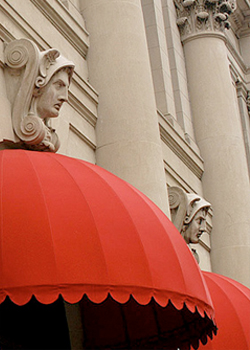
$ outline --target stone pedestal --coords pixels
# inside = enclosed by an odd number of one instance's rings
[[[129,182],[145,194],[159,206],[163,211],[169,215],[168,203],[160,138],[149,58],[145,34],[141,4],[139,0],[81,0],[82,15],[86,21],[86,26],[90,34],[90,46],[88,54],[89,73],[91,83],[97,90],[99,94],[98,120],[96,129],[97,137],[97,164],[103,167]]]
[[[231,79],[229,65],[225,43],[225,38],[218,25],[218,18],[210,13],[211,5],[200,12],[201,19],[197,18],[200,9],[193,4],[188,10],[186,22],[190,24],[189,33],[183,29],[186,24],[182,24],[179,17],[179,23],[182,27],[183,41],[190,96],[196,139],[204,161],[205,171],[202,180],[205,198],[211,202],[214,213],[211,240],[212,249],[211,253],[212,267],[213,271],[230,277],[250,287],[250,197],[248,172],[236,92]],[[206,13],[210,16],[206,18]]]

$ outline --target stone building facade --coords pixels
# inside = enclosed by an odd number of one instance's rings
[[[42,50],[57,48],[63,56],[74,62],[75,70],[70,87],[68,104],[64,105],[59,117],[52,121],[61,142],[59,153],[89,161],[103,167],[132,184],[149,197],[170,217],[168,188],[176,186],[188,193],[195,193],[205,198],[213,206],[208,210],[207,229],[196,246],[200,259],[201,269],[224,274],[250,287],[250,123],[249,119],[250,103],[250,4],[248,0],[184,0],[0,0],[0,88],[1,120],[0,141],[8,139],[11,114],[11,98],[16,90],[8,79],[4,54],[6,45],[16,39],[30,39]]]

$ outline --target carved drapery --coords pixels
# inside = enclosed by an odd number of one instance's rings
[[[12,105],[12,124],[13,130],[19,141],[12,143],[10,147],[15,148],[23,148],[41,151],[47,151],[56,152],[59,147],[59,139],[54,129],[49,125],[49,121],[42,118],[37,115],[34,109],[35,101],[36,97],[34,93],[35,88],[39,89],[43,87],[48,83],[52,76],[56,72],[65,67],[70,67],[69,79],[73,75],[74,64],[61,56],[59,51],[55,49],[51,49],[46,51],[40,52],[35,44],[31,41],[27,39],[15,40],[7,45],[4,53],[5,57],[5,71],[9,86],[9,99]],[[8,144],[8,139],[4,141]]]
[[[236,8],[236,0],[174,0],[175,5],[177,13],[177,24],[179,28],[181,35],[182,39],[184,39],[190,35],[206,31],[210,31],[223,32],[225,28],[229,29],[230,25],[228,20],[229,16]]]

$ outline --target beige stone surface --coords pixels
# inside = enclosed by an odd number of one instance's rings
[[[176,115],[173,91],[171,73],[169,61],[167,43],[165,35],[165,30],[163,14],[160,0],[155,1],[151,0],[152,1],[142,1],[142,6],[146,31],[146,34],[148,46],[151,65],[156,100],[157,108],[165,115],[169,114],[176,119]]]
[[[142,10],[140,1],[136,0],[95,1],[82,1],[82,14],[85,18],[88,31],[92,32],[88,60],[91,84],[99,91],[99,116],[96,129],[97,135],[97,164],[105,168],[131,183],[150,198],[164,211],[168,214],[168,206],[161,147],[153,86],[146,40],[144,29]]]
[[[185,65],[185,60],[183,52],[183,48],[181,43],[180,36],[178,29],[176,25],[176,17],[177,19],[175,8],[173,1],[164,0],[162,3],[162,9],[165,27],[166,38],[168,46],[169,63],[170,65],[172,81],[176,111],[176,118],[178,122],[183,129],[187,134],[190,139],[190,142],[193,146],[194,142],[194,133],[192,124],[191,119],[191,114],[187,84],[186,70]]]
[[[192,40],[187,40],[184,45],[189,86],[197,142],[200,148],[205,165],[203,180],[204,195],[213,205],[214,213],[212,238],[212,267],[214,271],[227,275],[249,286],[250,282],[250,265],[246,264],[242,272],[242,256],[248,257],[250,250],[249,232],[250,228],[250,203],[249,180],[238,107],[236,99],[236,93],[233,89],[229,68],[225,43],[221,37],[200,35]],[[240,250],[241,256],[238,256]]]
[[[95,163],[95,128],[97,117],[98,94],[87,81],[88,77],[88,73],[87,64],[85,58],[87,53],[89,42],[89,36],[86,30],[84,21],[77,7],[77,1],[68,3],[68,7],[58,0],[33,1],[19,0],[21,1],[10,0],[0,2],[0,17],[1,21],[0,32],[1,38],[7,43],[16,38],[28,38],[34,41],[40,49],[46,49],[50,47],[55,47],[61,51],[75,63],[76,67],[69,93],[69,103],[63,107],[59,117],[51,123],[58,132],[61,143],[59,153],[68,154],[82,158]],[[1,80],[1,85],[0,90],[5,94],[4,80]],[[5,117],[8,114],[6,109]]]

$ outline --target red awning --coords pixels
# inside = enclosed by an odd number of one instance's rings
[[[206,281],[211,294],[215,309],[216,320],[218,328],[218,334],[212,341],[208,340],[208,342],[205,346],[201,345],[199,349],[210,350],[250,350],[250,289],[231,279],[214,273],[203,272]]]
[[[174,347],[188,348],[191,343],[196,349],[200,338],[205,343],[207,335],[211,336],[215,329],[213,321],[214,313],[209,293],[201,272],[188,247],[170,220],[144,195],[127,183],[101,168],[86,162],[61,155],[21,150],[2,150],[0,154],[0,177],[1,195],[0,210],[1,220],[0,297],[0,303],[8,296],[15,304],[22,305],[28,302],[33,294],[40,303],[48,304],[54,302],[60,294],[68,303],[76,303],[86,295],[88,300],[95,303],[102,303],[109,297],[119,303],[126,303],[131,298],[141,305],[151,304],[151,299],[161,310],[163,329],[158,329],[158,334],[165,339],[175,336],[176,342]],[[174,320],[166,329],[166,318]]]

